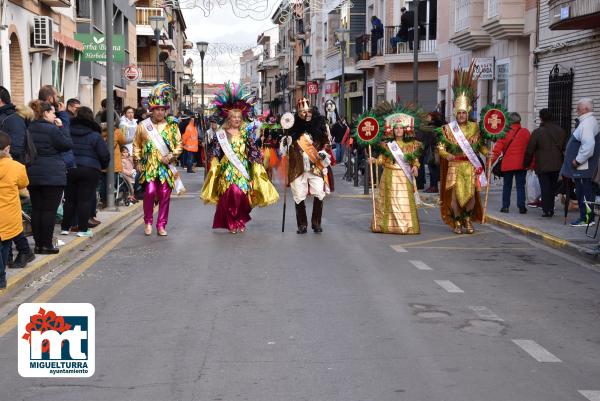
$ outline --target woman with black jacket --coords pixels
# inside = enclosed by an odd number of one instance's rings
[[[30,103],[35,119],[29,125],[30,136],[37,151],[37,156],[35,160],[27,169],[30,184],[28,188],[32,207],[31,221],[35,245],[34,253],[43,254],[55,254],[59,252],[58,248],[53,245],[52,240],[54,228],[56,221],[56,213],[61,200],[66,181],[66,168],[61,153],[70,150],[73,145],[68,131],[64,129],[61,120],[56,117],[54,106],[48,102],[37,100]]]
[[[65,194],[64,214],[61,226],[61,235],[68,235],[74,215],[78,216],[78,237],[92,237],[92,232],[88,225],[91,212],[92,202],[100,176],[100,170],[107,168],[110,160],[110,154],[106,144],[101,135],[101,127],[95,122],[92,110],[87,107],[80,107],[75,118],[71,120],[70,132],[73,143],[73,150],[77,167],[68,170]]]

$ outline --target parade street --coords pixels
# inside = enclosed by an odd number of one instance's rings
[[[296,235],[293,199],[288,195],[286,232],[281,234],[282,191],[278,206],[254,210],[246,233],[235,234],[211,231],[214,206],[203,205],[199,197],[203,173],[183,175],[189,193],[172,201],[168,237],[144,236],[141,218],[101,250],[102,256],[80,269],[81,274],[57,277],[26,300],[32,303],[42,291],[51,291],[46,302],[92,303],[96,311],[96,366],[93,378],[21,378],[17,371],[17,337],[15,326],[0,338],[0,400],[5,401],[30,400],[43,401],[184,401],[555,401],[600,400],[600,274],[586,262],[490,225],[478,226],[474,235],[456,235],[441,221],[438,208],[419,209],[422,235],[410,236],[375,234],[370,232],[371,200],[338,175],[336,192],[324,202],[323,234]]]

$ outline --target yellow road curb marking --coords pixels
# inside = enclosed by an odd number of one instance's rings
[[[39,259],[28,264],[26,268],[21,270],[15,274],[8,277],[8,284],[5,290],[0,290],[0,297],[3,293],[3,291],[7,292],[18,286],[33,273],[63,256],[60,254],[50,255],[42,259]],[[102,224],[95,234],[98,234],[109,229],[117,221],[126,218],[135,212],[136,210],[141,209],[141,203],[129,209],[125,212],[112,217],[108,222]],[[60,252],[63,253],[68,252],[77,247],[83,242],[90,240],[87,238],[78,237],[60,248]]]
[[[138,221],[110,241],[81,264],[77,267],[67,273],[59,279],[49,288],[31,302],[34,303],[44,303],[49,301],[79,276],[87,270],[103,257],[128,236],[135,229],[142,224],[142,221]],[[2,337],[13,329],[17,323],[17,315],[16,312],[0,325],[0,337]]]
[[[511,222],[492,216],[488,216],[488,220],[491,222],[495,222],[498,224],[503,225],[514,228],[521,232],[525,234],[532,234],[540,237],[546,242],[553,243],[563,247],[571,242],[544,232],[540,230],[529,227],[516,223]]]
[[[404,247],[413,247],[416,245],[421,245],[426,244],[443,241],[455,239],[461,239],[465,237],[461,235],[454,234],[454,235],[437,238],[435,238],[427,240],[418,241],[402,244],[400,244]],[[490,233],[490,231],[479,231],[469,235],[469,237]]]

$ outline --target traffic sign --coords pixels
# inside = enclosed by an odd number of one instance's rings
[[[142,74],[142,70],[135,65],[131,64],[123,69],[123,75],[126,80],[131,81],[137,81],[141,78]]]
[[[308,84],[308,88],[307,90],[308,94],[318,94],[319,91],[319,87],[317,82],[309,82]]]

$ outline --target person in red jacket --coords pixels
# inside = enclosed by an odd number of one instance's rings
[[[520,214],[527,214],[525,190],[527,166],[524,165],[524,157],[530,138],[530,132],[525,128],[521,126],[521,117],[518,113],[514,112],[510,114],[511,128],[503,139],[498,140],[493,149],[493,163],[503,154],[504,156],[501,162],[501,170],[503,174],[503,182],[502,205],[500,212],[505,213],[509,212],[513,178],[516,180],[517,200],[517,204]]]

